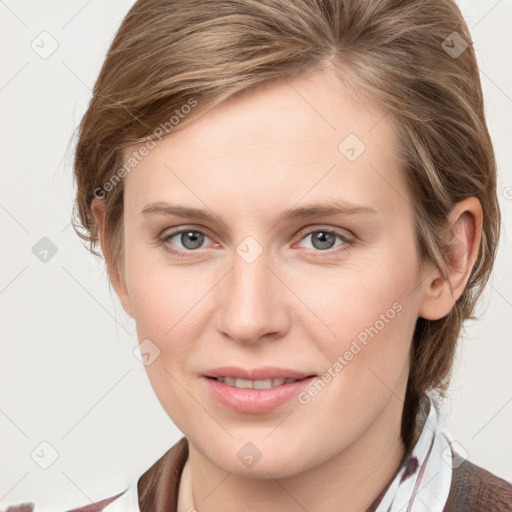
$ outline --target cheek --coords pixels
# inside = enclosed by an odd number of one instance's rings
[[[416,287],[419,276],[419,267],[416,263],[413,246],[409,255],[395,254],[391,250],[372,258],[366,264],[313,280],[314,286],[301,285],[296,294],[301,296],[314,313],[306,312],[302,315],[303,324],[308,331],[308,338],[315,340],[318,349],[325,356],[323,360],[332,366],[341,357],[343,361],[343,371],[347,378],[359,380],[371,378],[366,370],[371,369],[391,382],[399,376],[406,361],[410,343],[417,318],[419,300]]]
[[[368,426],[394,394],[400,396],[402,384],[407,381],[409,349],[417,316],[416,298],[410,292],[409,280],[402,277],[400,281],[389,276],[370,286],[350,286],[333,302],[325,301],[323,313],[335,335],[318,336],[318,322],[314,323],[317,328],[309,330],[309,336],[316,341],[316,348],[322,354],[324,363],[320,377],[324,384],[309,390],[301,403],[310,403],[316,415],[304,411],[317,429],[339,429],[339,419],[344,418],[344,427],[347,440]]]
[[[201,330],[205,328],[196,316],[202,305],[200,299],[208,291],[205,283],[205,291],[191,285],[194,280],[170,269],[153,267],[150,271],[140,264],[138,272],[133,272],[129,281],[130,291],[139,342],[147,343],[146,339],[151,340],[150,345],[154,354],[158,354],[150,364],[145,367],[152,388],[160,403],[170,418],[178,428],[191,430],[183,422],[187,418],[196,417],[198,413],[197,406],[185,390],[187,383],[183,377],[183,372],[187,365],[194,348],[194,342],[199,338]]]
[[[160,247],[145,246],[141,241],[136,241],[135,237],[126,253],[126,282],[140,339],[149,338],[162,345],[160,349],[165,350],[166,341],[174,336],[175,331],[190,323],[190,318],[194,318],[194,305],[198,304],[207,287],[207,283],[197,278],[197,274],[190,267],[174,268],[166,262],[165,250]]]
[[[174,273],[168,269],[167,271],[152,272],[137,278],[131,282],[130,292],[139,339],[150,338],[160,349],[162,356],[172,352],[173,357],[187,351],[187,347],[193,346],[191,342],[200,333],[200,316],[204,315],[204,310],[206,303],[204,296],[208,290],[207,283],[194,283],[194,279],[189,276],[185,277],[183,273],[179,274]]]

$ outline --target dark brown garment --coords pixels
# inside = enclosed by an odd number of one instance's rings
[[[443,512],[457,512],[461,511],[468,512],[492,511],[501,512],[512,512],[512,485],[508,482],[494,475],[488,471],[464,459],[457,454],[451,457],[454,465],[452,481],[448,500]]]
[[[463,458],[456,453],[452,451],[452,479],[447,502],[442,512],[512,512],[512,484]],[[403,468],[401,463],[398,469],[385,487],[379,494],[366,512],[374,512],[391,484],[397,475]],[[407,460],[407,453],[401,461]]]
[[[452,456],[453,466],[452,479],[449,497],[443,512],[512,512],[512,484],[480,467],[462,458],[457,453]],[[139,503],[141,512],[176,512],[179,486],[182,470],[188,456],[188,441],[184,436],[147,470],[138,480]],[[121,495],[117,495],[110,498],[67,512],[99,512]],[[366,512],[373,512],[376,508],[394,478],[402,468],[400,466],[389,482]],[[23,504],[7,508],[6,512],[33,512],[33,504]]]

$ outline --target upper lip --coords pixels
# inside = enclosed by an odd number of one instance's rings
[[[308,377],[314,376],[313,372],[308,372],[290,369],[275,367],[263,367],[251,369],[246,369],[233,366],[224,366],[209,370],[204,373],[204,376],[214,378],[227,376],[241,379],[252,380],[262,380],[283,378],[287,379],[288,378],[299,380]]]

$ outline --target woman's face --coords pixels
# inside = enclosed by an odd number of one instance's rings
[[[124,194],[125,288],[118,290],[125,310],[136,320],[139,342],[144,340],[149,380],[166,412],[204,459],[226,471],[260,478],[288,476],[311,468],[341,453],[349,454],[354,446],[371,451],[380,434],[392,431],[398,436],[409,365],[408,356],[412,334],[422,304],[423,278],[415,246],[412,202],[398,161],[396,132],[384,111],[368,103],[357,103],[331,72],[317,73],[299,79],[274,81],[223,103],[201,118],[159,142],[127,176]],[[297,384],[284,384],[277,391],[239,390],[207,378],[213,369],[229,366],[247,370],[272,367],[293,370],[312,378]],[[202,216],[165,214],[165,206],[202,210]],[[291,396],[283,402],[274,397],[286,388]]]

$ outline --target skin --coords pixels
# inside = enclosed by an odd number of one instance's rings
[[[464,288],[477,255],[482,214],[479,202],[474,197],[457,204],[449,220],[453,248],[449,277],[454,291],[434,266],[419,264],[413,225],[413,199],[407,189],[397,156],[397,136],[391,120],[377,104],[355,99],[332,71],[315,72],[297,79],[273,81],[220,104],[204,116],[162,140],[126,177],[124,215],[125,269],[112,282],[126,312],[135,319],[139,341],[149,338],[160,349],[160,356],[146,368],[153,388],[168,416],[188,438],[191,453],[186,466],[196,507],[200,512],[233,511],[335,511],[341,502],[345,512],[366,510],[394,474],[405,451],[399,430],[409,367],[411,339],[417,318],[437,319],[447,315]],[[245,367],[280,366],[322,375],[366,328],[374,325],[396,302],[402,308],[306,406],[294,399],[266,414],[252,415],[229,410],[209,395],[200,377],[205,370],[226,364]],[[324,202],[334,198],[373,208],[376,213],[338,214],[279,222],[279,215],[288,208]],[[161,201],[204,209],[223,218],[212,221],[140,214],[146,204]],[[337,148],[349,133],[357,134],[367,149],[352,163]],[[200,249],[191,249],[193,241],[179,234],[158,246],[158,237],[180,226],[206,234]],[[111,261],[102,200],[96,199],[93,205],[106,261]],[[248,235],[254,237],[263,253],[249,264],[235,250]],[[313,244],[314,230],[334,229],[353,241],[345,243],[335,235],[327,249]],[[250,441],[263,455],[255,465],[247,468],[236,455]],[[165,246],[183,252],[185,259],[167,252]]]

